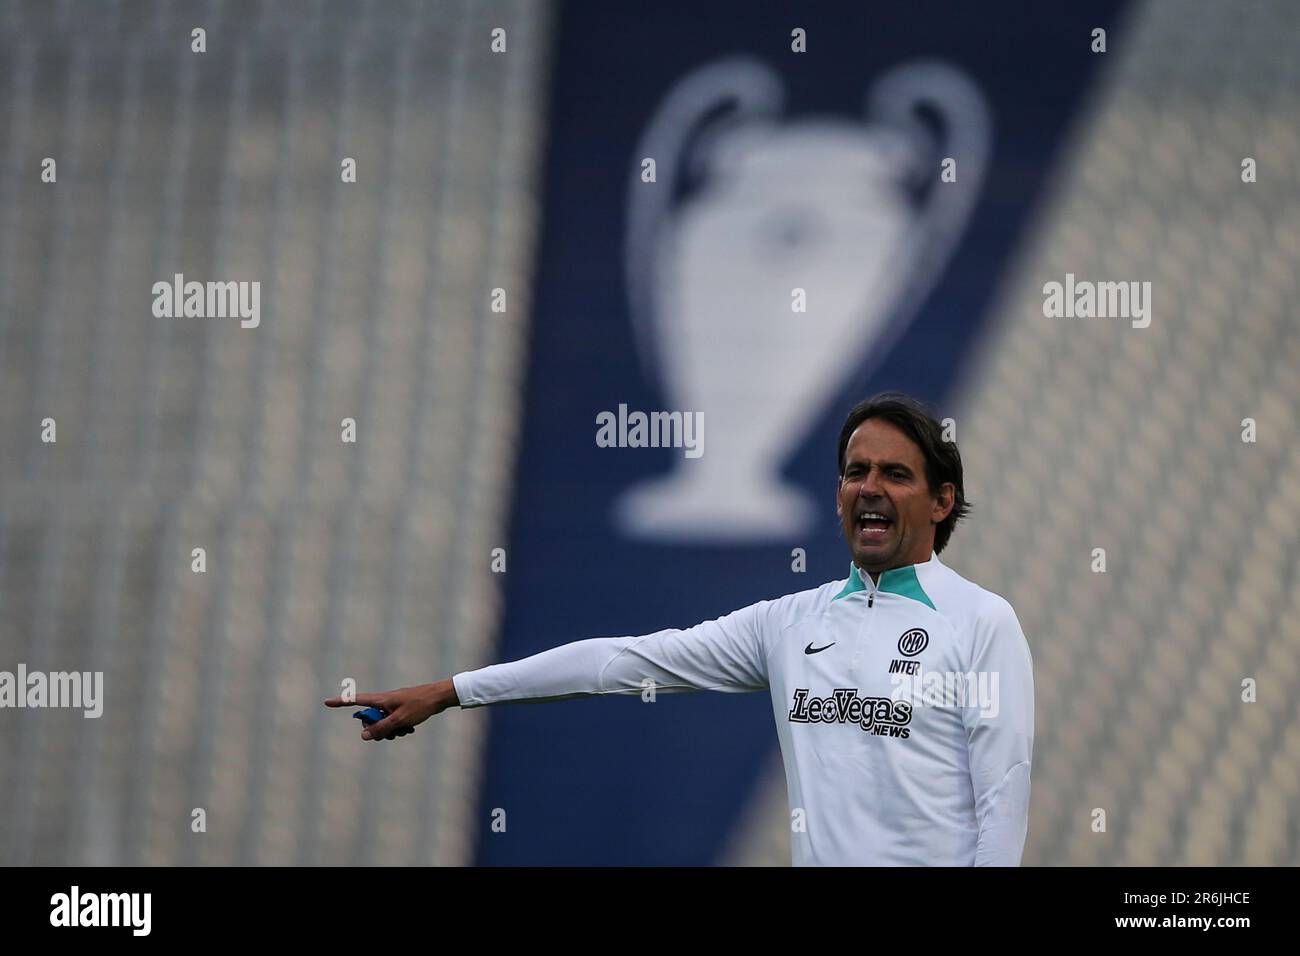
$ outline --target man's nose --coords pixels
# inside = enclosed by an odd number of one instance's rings
[[[879,472],[875,469],[870,469],[864,477],[859,487],[859,491],[860,497],[878,497],[881,493],[881,487],[879,481]]]

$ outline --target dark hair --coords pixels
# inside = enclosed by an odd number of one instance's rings
[[[971,506],[964,493],[963,466],[956,443],[943,440],[941,424],[924,404],[902,392],[883,392],[857,404],[849,413],[841,430],[838,443],[837,467],[841,479],[844,473],[844,457],[850,437],[861,424],[869,419],[880,418],[894,425],[915,442],[924,456],[926,480],[932,492],[943,484],[950,482],[955,486],[954,506],[947,517],[935,527],[934,552],[939,553],[944,549],[958,521],[970,514]]]

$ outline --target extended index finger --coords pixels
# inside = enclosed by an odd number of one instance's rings
[[[352,699],[346,699],[341,696],[332,697],[325,700],[324,705],[328,707],[360,706],[364,707],[381,706],[382,694],[358,694]]]

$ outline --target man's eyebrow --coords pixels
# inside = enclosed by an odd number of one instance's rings
[[[893,468],[901,469],[911,474],[913,473],[910,466],[900,461],[882,461],[877,463],[881,470]],[[845,469],[846,471],[851,468],[870,464],[870,460],[851,458],[846,464]]]

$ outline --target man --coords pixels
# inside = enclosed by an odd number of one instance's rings
[[[472,707],[514,701],[552,701],[584,695],[702,690],[739,691],[770,689],[787,777],[795,865],[1019,865],[1027,829],[1033,730],[1032,658],[1017,618],[1006,600],[966,580],[938,560],[957,522],[968,513],[960,454],[922,404],[900,393],[884,393],[859,404],[848,415],[839,437],[837,511],[853,558],[848,578],[758,604],[688,629],[575,642],[517,661],[457,674],[449,680],[346,700],[331,697],[327,706],[372,705],[389,713],[361,735],[376,741],[411,732],[417,724],[453,705]]]

